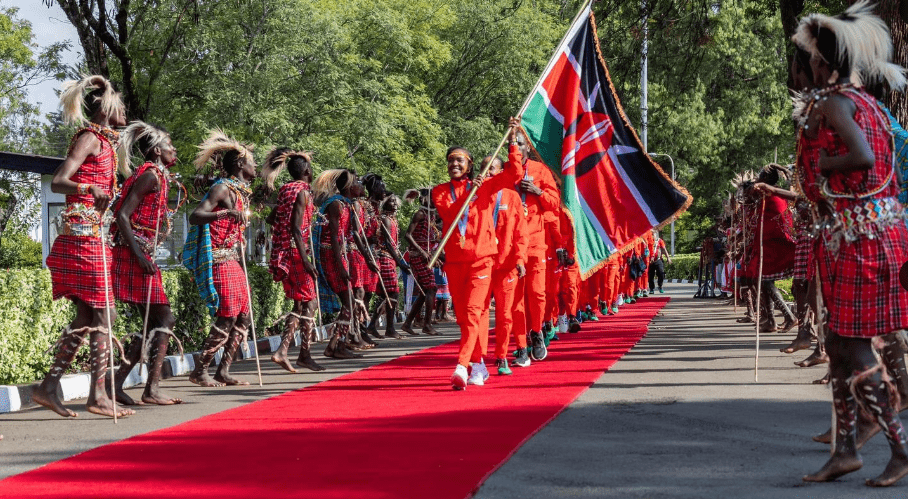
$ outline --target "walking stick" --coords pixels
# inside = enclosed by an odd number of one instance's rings
[[[363,227],[355,207],[351,205],[351,211],[355,219],[358,230],[369,257],[372,262],[379,270],[378,280],[383,292],[386,301],[390,301],[389,295],[382,279],[379,266],[377,260],[376,260],[369,244]]]
[[[733,267],[733,284],[732,288],[733,292],[733,300],[734,314],[737,315],[737,303],[738,299],[737,286],[737,265],[736,258],[733,257],[729,259]],[[732,221],[731,225],[732,233],[732,249],[731,255],[735,255],[737,250],[738,236],[735,223],[737,211],[736,207],[732,214]]]
[[[760,316],[762,305],[761,292],[763,261],[763,228],[765,209],[765,197],[761,201],[759,238],[759,255],[758,274],[756,300],[756,310],[755,314],[756,318],[756,339],[755,366],[754,381],[758,382],[759,349],[760,339]]]
[[[317,326],[320,330],[322,327],[322,318],[319,292],[320,294],[318,279],[318,272],[314,277],[315,294],[317,309]],[[312,228],[310,225],[308,237],[310,246],[310,253],[313,259],[315,259],[313,241]],[[316,330],[316,339],[318,339],[318,330]],[[313,264],[315,263],[313,260]]]
[[[110,309],[111,306],[110,299],[111,288],[110,290],[109,276],[110,270],[108,266],[106,250],[107,249],[105,240],[103,214],[99,214],[100,223],[99,228],[102,258],[102,263],[104,271],[104,279],[105,299],[106,305],[105,312],[108,328],[109,367],[110,371],[109,375],[111,390],[111,399],[113,410],[113,415],[114,423],[118,424],[116,395],[115,390],[113,348],[113,325],[111,320]]]
[[[255,324],[253,312],[253,304],[252,300],[251,289],[247,267],[245,259],[245,242],[241,242],[241,250],[242,254],[240,255],[247,286],[247,296],[249,304],[249,308],[250,324],[253,340],[256,364],[259,383],[259,387],[263,386],[262,376],[257,344],[257,338],[255,330]]]
[[[145,363],[146,340],[148,323],[150,312],[150,303],[152,292],[152,284],[153,274],[146,277],[147,288],[146,307],[143,321],[142,338],[140,357],[138,365],[141,365]],[[161,213],[163,206],[159,208],[157,215],[152,250],[151,261],[154,265],[154,258],[157,248]],[[166,198],[167,194],[165,191],[164,198],[166,204]],[[164,187],[162,184],[162,191]]]

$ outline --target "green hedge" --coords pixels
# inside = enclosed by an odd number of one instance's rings
[[[672,264],[666,264],[665,270],[666,274],[666,279],[696,279],[699,263],[700,253],[693,253],[691,254],[677,254],[672,257]]]
[[[45,352],[57,339],[62,329],[72,320],[75,309],[69,300],[52,301],[50,275],[48,269],[11,269],[0,271],[0,376],[0,384],[13,384],[24,383],[43,378],[50,366],[51,356]],[[191,276],[184,268],[163,270],[163,283],[177,321],[174,332],[179,337],[187,351],[198,350],[207,334],[211,319],[198,294]],[[253,294],[253,311],[256,322],[256,331],[259,337],[293,304],[285,300],[281,286],[273,281],[266,268],[250,265],[249,271]],[[143,318],[136,308],[118,303],[115,331],[120,338],[133,331],[140,331]],[[74,371],[83,370],[88,350],[84,350],[73,366]]]

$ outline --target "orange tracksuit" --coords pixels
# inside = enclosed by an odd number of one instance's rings
[[[488,340],[488,322],[482,323],[490,288],[494,259],[497,249],[492,218],[497,190],[515,185],[525,173],[517,146],[510,146],[508,165],[501,174],[485,180],[469,203],[469,208],[461,220],[454,219],[473,185],[470,180],[455,180],[433,187],[431,196],[446,231],[453,225],[455,230],[445,246],[445,259],[444,270],[448,278],[448,285],[458,325],[461,330],[460,349],[458,363],[467,367],[470,361],[479,362]],[[477,340],[483,347],[474,354]]]
[[[561,220],[557,217],[549,217],[550,212],[547,212],[544,218],[544,226],[546,237],[546,282],[545,287],[546,303],[544,313],[542,318],[544,322],[551,321],[555,323],[558,314],[559,306],[559,283],[561,279],[562,269],[558,261],[556,250],[563,247],[562,238]]]
[[[559,224],[561,233],[561,247],[565,249],[568,256],[575,260],[572,265],[565,267],[561,267],[559,291],[558,289],[560,310],[559,311],[560,315],[573,315],[578,311],[580,290],[580,274],[579,265],[577,261],[576,248],[573,224],[566,211],[562,208],[560,214]]]
[[[528,243],[525,217],[521,200],[517,192],[511,188],[506,188],[499,191],[495,198],[495,207],[493,221],[496,233],[498,253],[493,266],[491,292],[496,301],[495,318],[496,359],[506,359],[512,331],[518,348],[527,348],[526,336],[528,331],[514,327],[514,316],[518,313],[523,314],[523,297],[515,295],[520,279],[517,269],[518,265],[525,265]],[[488,306],[483,322],[488,323]],[[485,354],[484,346],[481,353]]]
[[[607,309],[612,307],[617,300],[618,295],[620,291],[622,282],[621,277],[622,266],[621,262],[624,256],[620,254],[616,254],[608,259],[606,265],[603,269],[604,275],[601,282],[602,286],[600,294],[600,300],[606,302]],[[602,313],[607,313],[607,310]]]
[[[603,269],[601,268],[582,282],[582,295],[580,304],[584,309],[587,305],[594,309],[598,308],[598,303],[601,285],[601,280],[604,274]]]
[[[546,239],[544,231],[544,218],[547,212],[553,212],[560,206],[559,191],[553,175],[543,163],[527,159],[525,172],[521,176],[532,181],[543,192],[539,195],[521,194],[527,212],[527,231],[529,243],[527,255],[526,270],[527,274],[518,285],[517,294],[524,297],[524,311],[515,313],[514,327],[527,331],[540,331],[546,304]],[[516,159],[509,156],[509,168],[513,168],[513,162],[522,160],[519,151]]]

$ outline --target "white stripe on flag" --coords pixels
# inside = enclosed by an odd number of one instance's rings
[[[557,110],[554,106],[551,105],[551,101],[549,97],[545,88],[540,86],[538,91],[540,96],[542,97],[543,101],[546,106],[548,111],[563,127],[565,119]]]
[[[610,253],[614,253],[617,249],[615,245],[599,222],[595,215],[583,198],[578,192],[577,197],[585,214],[587,219],[600,237],[603,242]]]
[[[608,152],[616,169],[623,181],[634,197],[641,210],[646,215],[648,222],[653,226],[657,226],[659,222],[652,212],[649,206],[644,203],[641,194],[630,179],[618,158],[619,155],[627,154],[637,152],[638,149],[626,146],[611,146]]]

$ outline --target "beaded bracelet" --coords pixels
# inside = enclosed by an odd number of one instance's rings
[[[90,184],[82,183],[78,183],[77,186],[77,192],[80,196],[81,195],[89,194],[91,185]]]

